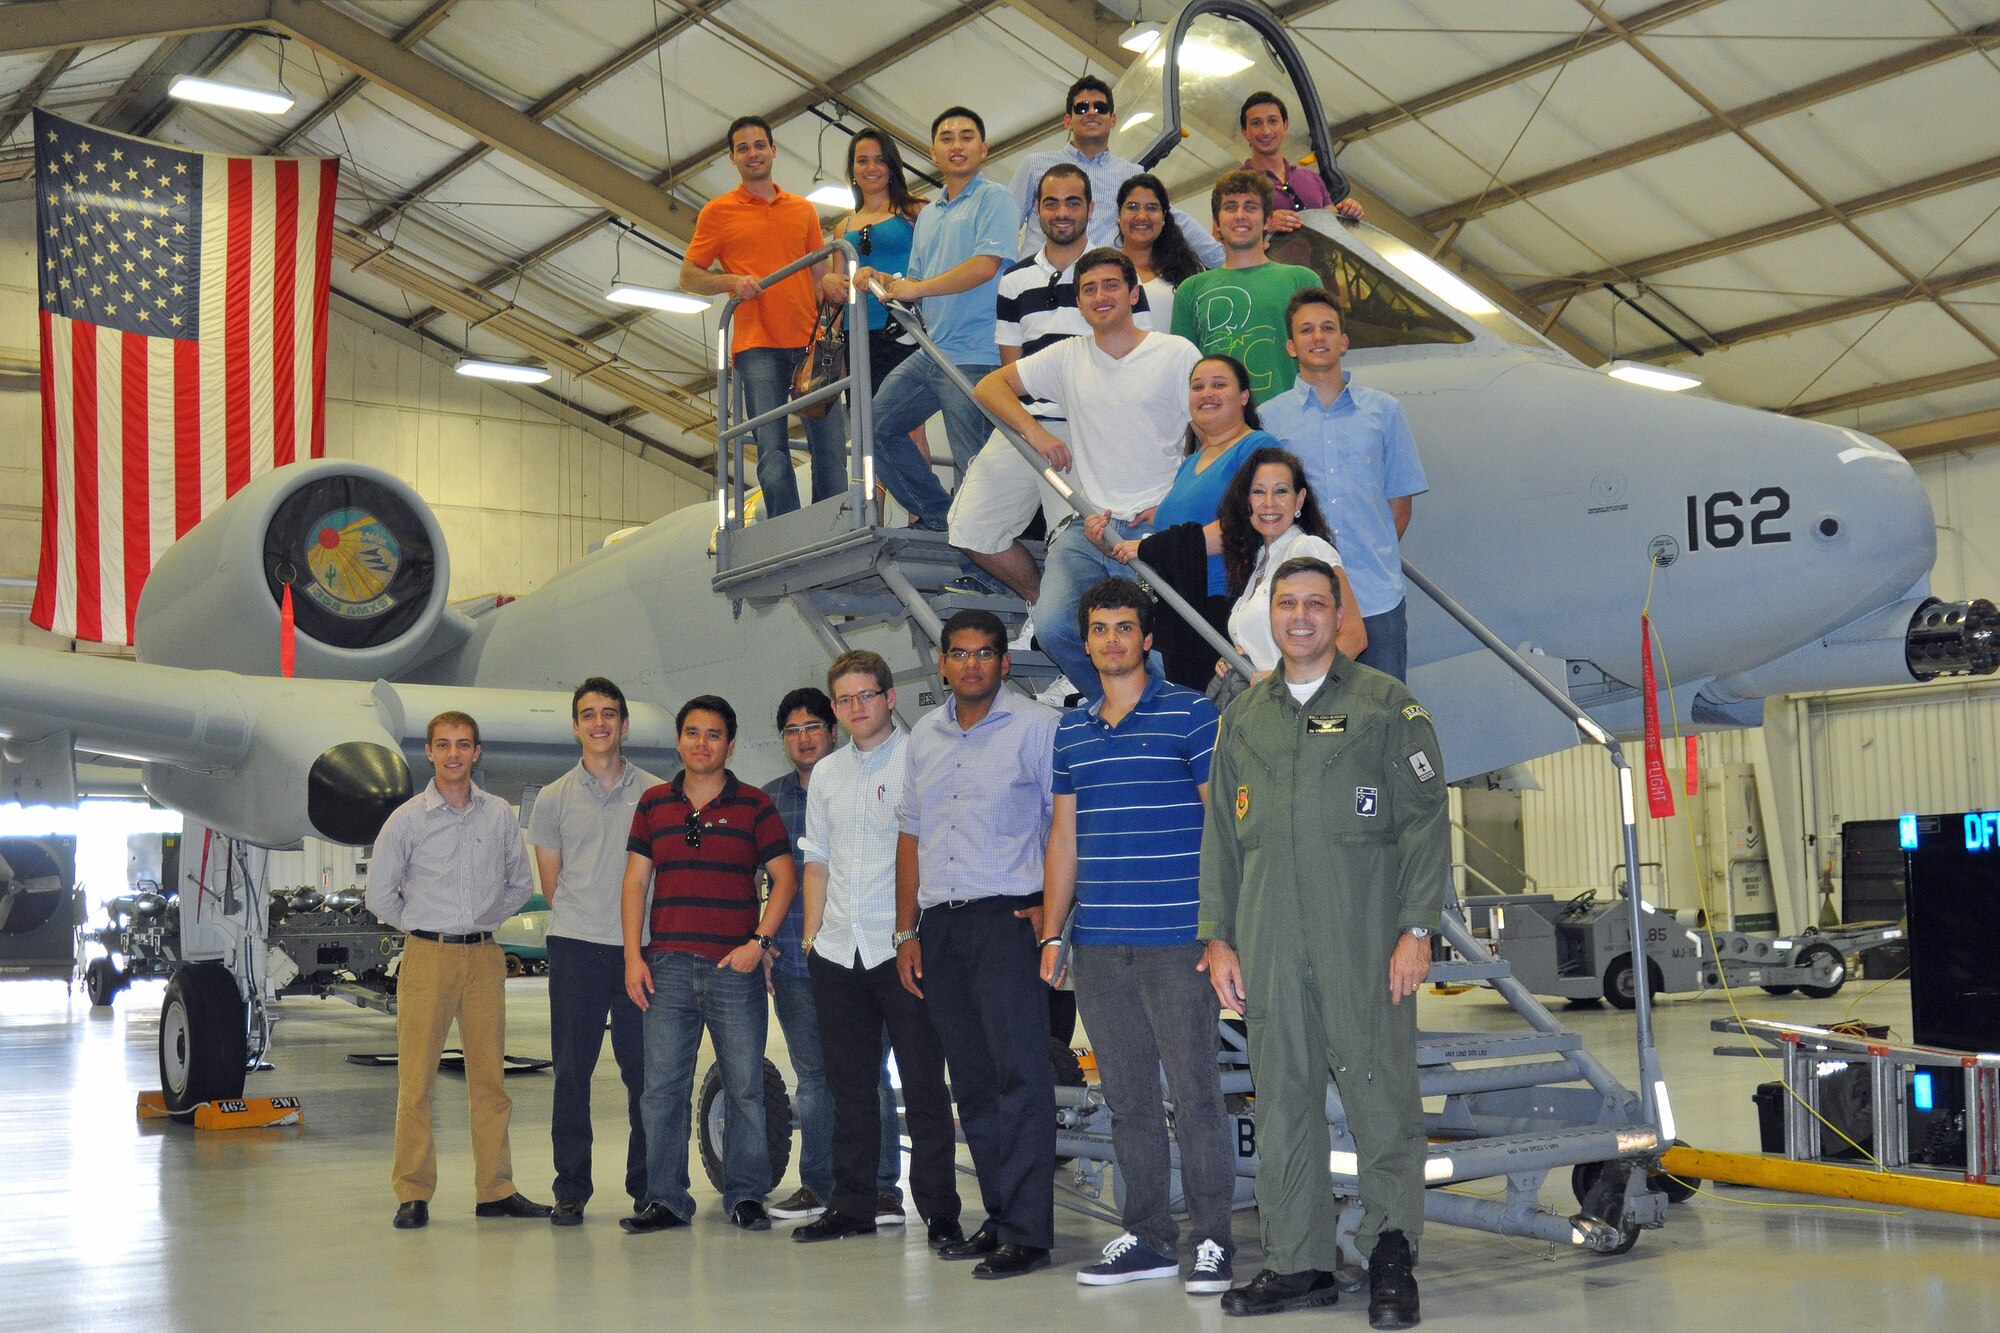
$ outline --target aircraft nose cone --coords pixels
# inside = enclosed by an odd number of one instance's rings
[[[371,844],[390,814],[413,793],[411,774],[402,754],[386,746],[368,741],[351,741],[328,748],[313,762],[308,775],[307,814],[313,826],[327,840],[346,845]]]

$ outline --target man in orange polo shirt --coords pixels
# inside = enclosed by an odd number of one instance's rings
[[[679,275],[682,289],[690,294],[734,296],[739,302],[732,324],[732,362],[743,385],[748,414],[752,417],[777,409],[788,400],[793,377],[810,341],[816,317],[819,282],[828,267],[822,262],[766,288],[758,280],[820,247],[824,242],[817,213],[808,200],[778,188],[771,175],[777,151],[768,122],[757,116],[742,116],[729,126],[729,158],[741,177],[740,188],[715,198],[702,208]],[[839,494],[847,488],[846,417],[837,398],[822,417],[803,419],[812,469],[812,499],[816,502]],[[763,491],[765,514],[774,516],[800,507],[783,417],[755,430],[758,481]]]

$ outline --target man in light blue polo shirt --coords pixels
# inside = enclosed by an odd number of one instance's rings
[[[1079,629],[1104,691],[1099,702],[1065,712],[1057,730],[1052,769],[1053,807],[1046,865],[1041,976],[1052,985],[1061,983],[1060,926],[1075,901],[1073,973],[1078,1008],[1094,1040],[1102,1089],[1112,1112],[1112,1140],[1123,1181],[1122,1234],[1104,1248],[1103,1259],[1076,1274],[1083,1285],[1114,1285],[1179,1275],[1178,1230],[1172,1210],[1170,1145],[1159,1082],[1162,1069],[1171,1103],[1195,1262],[1185,1288],[1191,1294],[1219,1294],[1231,1287],[1233,1172],[1216,1057],[1217,1000],[1200,966],[1206,946],[1197,940],[1202,806],[1219,722],[1214,705],[1200,694],[1169,683],[1150,667],[1152,597],[1128,578],[1109,578],[1087,589],[1078,608]]]
[[[932,158],[946,181],[943,194],[916,217],[908,275],[891,275],[863,266],[853,280],[869,291],[879,284],[888,300],[920,304],[927,331],[942,353],[974,383],[999,365],[995,328],[995,302],[1001,268],[1015,257],[1018,217],[1007,189],[979,175],[988,151],[983,120],[967,107],[950,107],[933,120]],[[875,475],[927,530],[947,531],[950,498],[908,434],[941,410],[959,478],[964,476],[989,433],[984,414],[926,354],[905,359],[884,381],[874,400]]]
[[[1111,153],[1108,145],[1117,121],[1111,89],[1103,80],[1087,74],[1074,82],[1065,94],[1063,124],[1068,137],[1061,148],[1031,153],[1016,171],[1010,190],[1024,227],[1020,253],[1024,258],[1040,252],[1046,240],[1036,215],[1036,190],[1046,170],[1063,162],[1083,169],[1092,186],[1093,206],[1086,233],[1090,247],[1119,246],[1117,190],[1126,180],[1144,170],[1137,162]],[[1172,216],[1195,254],[1210,268],[1224,260],[1223,244],[1199,220],[1176,206]]]
[[[1337,299],[1323,287],[1296,291],[1285,309],[1286,351],[1298,364],[1295,385],[1261,405],[1264,427],[1304,462],[1310,490],[1318,497],[1334,536],[1368,632],[1368,646],[1356,660],[1403,681],[1407,674],[1407,619],[1399,542],[1412,516],[1413,497],[1429,489],[1401,404],[1389,394],[1352,383],[1340,360],[1349,345]]]

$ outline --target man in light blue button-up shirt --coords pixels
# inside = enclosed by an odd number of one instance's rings
[[[1297,383],[1262,405],[1263,426],[1304,462],[1309,490],[1319,498],[1368,631],[1368,646],[1356,660],[1402,680],[1407,675],[1407,622],[1399,541],[1412,516],[1413,497],[1429,488],[1403,409],[1392,395],[1354,383],[1340,361],[1348,346],[1335,296],[1321,287],[1295,292],[1286,309],[1287,352],[1298,363]]]

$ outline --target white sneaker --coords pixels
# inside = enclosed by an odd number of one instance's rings
[[[1060,709],[1066,707],[1069,697],[1079,692],[1066,675],[1058,675],[1054,681],[1036,696],[1038,701],[1050,707]]]
[[[1007,642],[1009,651],[1023,652],[1029,651],[1032,647],[1035,630],[1032,606],[1023,619],[1021,627],[1017,634]]]

